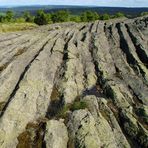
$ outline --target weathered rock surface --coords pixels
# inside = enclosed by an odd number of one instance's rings
[[[46,147],[51,148],[58,148],[62,147],[63,148],[67,148],[68,138],[68,134],[66,126],[62,122],[54,120],[51,120],[47,122],[46,128],[46,132],[44,140],[45,140],[46,146]]]
[[[0,34],[0,148],[39,148],[43,147],[50,148],[116,148],[148,148],[148,17],[141,17],[141,18],[121,20],[99,21],[88,23],[66,23],[43,26],[33,30],[13,33]]]

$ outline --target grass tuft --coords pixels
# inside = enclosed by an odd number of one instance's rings
[[[57,114],[57,117],[60,118],[64,118],[65,119],[67,117],[67,113],[70,111],[81,110],[79,109],[84,109],[88,108],[88,104],[86,102],[82,101],[76,101],[72,104],[69,104],[65,105],[61,108]]]
[[[70,110],[73,111],[81,109],[84,109],[88,107],[87,103],[83,101],[76,101],[71,105]]]

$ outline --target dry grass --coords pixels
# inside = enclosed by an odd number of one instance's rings
[[[0,68],[0,72],[4,70],[7,66],[7,64],[3,64],[5,65],[1,65]]]
[[[25,30],[29,30],[34,28],[38,26],[37,25],[33,23],[0,23],[0,33],[9,32],[20,31]]]
[[[18,143],[17,148],[39,148],[43,147],[43,134],[41,133],[44,133],[45,127],[45,123],[41,123],[43,122],[39,123],[28,123],[26,127],[26,130],[22,133],[19,135],[18,139]]]
[[[51,96],[50,97],[51,101],[55,101],[59,99],[60,95],[61,95],[57,87],[55,85],[52,90]]]
[[[0,102],[0,111],[2,111],[6,103],[7,102]]]
[[[21,50],[20,48],[14,56],[18,56],[22,54],[26,51],[26,48],[22,48]]]

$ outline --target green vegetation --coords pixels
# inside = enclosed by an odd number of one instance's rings
[[[125,15],[123,13],[119,12],[115,14],[115,18],[125,17]]]
[[[1,15],[0,13],[0,22],[13,22],[14,18],[14,13],[11,11],[7,11],[6,14],[2,13]]]
[[[30,23],[34,23],[38,25],[44,25],[53,23],[68,22],[70,21],[75,22],[91,22],[97,20],[107,20],[117,18],[121,18],[126,17],[123,13],[119,12],[114,15],[110,15],[106,13],[101,15],[94,11],[86,11],[78,15],[74,15],[70,13],[70,12],[66,10],[62,10],[51,13],[46,13],[42,10],[39,10],[35,16],[32,15],[28,12],[24,12],[24,14],[20,17],[18,17],[16,18],[14,13],[12,11],[8,11],[5,13],[0,13],[0,23],[24,23],[28,22]],[[148,15],[148,12],[143,12],[139,15],[142,16]]]
[[[66,10],[67,11],[62,10],[61,11],[57,11],[57,12],[51,14],[51,19],[53,23],[64,22],[66,22],[70,21],[70,12]]]
[[[94,21],[99,19],[99,17],[98,13],[90,11],[85,11],[87,12],[82,13],[80,16],[81,19],[79,19],[83,22],[89,22]]]
[[[87,103],[83,101],[75,101],[70,107],[71,112],[72,111],[76,110],[83,109],[87,108]]]
[[[109,14],[106,13],[104,14],[99,18],[102,20],[109,20],[111,18]]]
[[[26,22],[34,22],[34,18],[30,13],[26,11],[26,13],[25,11],[23,17]]]
[[[50,17],[50,16],[51,15],[45,14],[43,10],[39,10],[36,16],[35,17],[34,22],[39,25],[44,25],[48,24]]]
[[[112,16],[108,14],[104,14],[100,15],[96,12],[94,11],[86,11],[82,13],[79,15],[72,15],[69,11],[65,10],[61,10],[53,13],[46,13],[42,10],[39,10],[35,16],[32,15],[28,12],[24,12],[24,14],[20,17],[16,17],[14,13],[12,11],[8,11],[5,13],[0,13],[0,32],[3,32],[16,31],[30,29],[36,27],[36,23],[38,25],[44,25],[53,23],[68,22],[70,21],[79,23],[80,22],[91,22],[97,20],[108,20],[114,18],[118,18],[126,16],[124,14],[119,12],[116,14]],[[145,12],[140,15],[146,15],[147,13]]]
[[[38,25],[44,25],[52,23],[69,22],[69,21],[78,22],[89,22],[97,20],[108,20],[112,18],[117,18],[126,16],[124,14],[119,12],[116,14],[112,16],[106,13],[106,14],[99,15],[97,12],[93,11],[86,11],[82,13],[79,15],[72,15],[69,11],[65,10],[61,10],[53,13],[46,13],[42,10],[39,10],[35,16],[33,16],[28,12],[24,12],[24,14],[20,17],[15,17],[15,15],[12,11],[8,11],[5,13],[0,13],[0,23],[26,23],[24,22],[34,23]],[[144,15],[145,13],[141,14]]]
[[[143,12],[139,15],[142,16],[148,15],[148,12]]]
[[[5,20],[8,22],[12,22],[14,17],[14,13],[11,11],[7,11],[6,13]]]
[[[58,112],[56,116],[58,117],[56,118],[64,118],[64,120],[67,116],[67,112],[69,111],[69,106],[68,105],[64,105]]]
[[[81,22],[81,18],[77,15],[71,15],[70,17],[70,21],[74,22],[78,22],[76,23]]]
[[[88,104],[84,101],[76,101],[72,104],[69,104],[62,107],[59,111],[57,115],[57,117],[64,118],[68,117],[67,116],[67,112],[69,111],[73,111],[82,109],[86,109],[88,106]]]

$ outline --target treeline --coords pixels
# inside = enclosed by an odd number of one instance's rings
[[[113,18],[124,17],[124,14],[120,12],[114,15],[110,15],[106,13],[107,14],[100,15],[96,12],[92,11],[86,11],[82,13],[79,15],[72,15],[69,11],[65,10],[58,11],[53,13],[46,13],[42,10],[39,10],[35,16],[31,15],[29,12],[25,12],[21,17],[17,18],[15,18],[15,16],[13,12],[11,11],[7,11],[5,15],[0,15],[0,22],[33,22],[39,25],[44,25],[52,23],[67,22],[71,21],[76,22],[89,22],[97,20],[107,20]]]
[[[0,15],[0,22],[30,22],[35,23],[39,25],[44,25],[52,23],[67,22],[71,21],[76,22],[89,22],[97,20],[107,20],[117,18],[124,17],[125,15],[123,13],[119,12],[114,15],[110,15],[106,13],[101,15],[96,12],[92,11],[86,11],[82,13],[79,15],[72,15],[69,11],[65,10],[58,11],[53,13],[46,13],[42,10],[39,10],[35,16],[31,15],[29,12],[25,12],[21,17],[17,18],[15,18],[15,16],[13,12],[11,11],[7,11],[5,15]],[[140,15],[142,16],[147,14],[147,12],[145,12]]]

